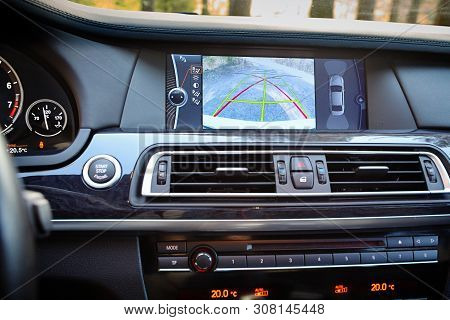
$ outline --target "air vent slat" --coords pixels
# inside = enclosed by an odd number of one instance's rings
[[[202,183],[203,186],[207,186],[211,187],[218,186],[238,186],[242,185],[242,182],[230,182],[222,183],[218,182],[216,183]],[[262,185],[260,186],[267,185],[272,185],[275,183],[269,182],[245,182],[246,185],[251,186],[257,186]],[[199,183],[183,182],[175,182],[171,184],[174,186],[197,186],[198,184]]]
[[[376,164],[417,164],[420,162],[418,161],[388,161],[390,160],[384,161],[352,161],[348,160],[350,161],[329,161],[326,163],[331,164]]]
[[[371,192],[394,191],[423,191],[427,190],[427,184],[422,170],[422,166],[418,155],[398,154],[383,154],[330,154],[326,156],[331,188],[332,192]],[[387,168],[384,170],[361,170],[361,168]]]
[[[361,184],[359,185],[368,184],[366,185],[375,184],[421,184],[425,182],[424,180],[420,181],[388,181],[378,180],[376,181],[352,181],[336,182],[332,182],[333,184],[352,185],[356,185]]]
[[[275,176],[273,158],[271,154],[212,154],[188,154],[173,155],[171,161],[171,180],[170,189],[172,193],[271,193],[276,192]]]

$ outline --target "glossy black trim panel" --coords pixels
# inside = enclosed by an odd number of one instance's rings
[[[144,206],[136,207],[130,204],[130,188],[133,188],[131,178],[141,168],[136,168],[137,159],[148,149],[161,145],[186,146],[212,145],[233,146],[286,146],[305,149],[312,148],[348,148],[369,150],[374,149],[397,150],[407,147],[408,150],[431,151],[438,156],[448,171],[448,157],[450,153],[450,135],[442,133],[428,132],[395,135],[343,133],[289,134],[230,135],[206,134],[164,134],[110,133],[96,133],[82,154],[72,162],[61,168],[36,172],[23,172],[19,174],[27,188],[41,192],[48,198],[52,206],[55,219],[81,220],[86,219],[148,219],[165,221],[206,219],[211,220],[235,220],[239,221],[257,219],[277,219],[352,218],[404,216],[437,216],[450,214],[450,200],[448,195],[441,195],[359,198],[349,197],[338,199],[321,198],[284,200],[269,202],[263,198],[250,202],[236,201],[219,202],[214,200],[189,206],[174,202],[162,203],[152,208]],[[90,158],[100,154],[109,154],[119,161],[122,168],[122,176],[117,184],[105,190],[96,190],[87,186],[83,181],[81,174],[84,165]],[[159,226],[155,223],[151,226]]]

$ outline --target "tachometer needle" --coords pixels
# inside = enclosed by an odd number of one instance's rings
[[[43,108],[43,115],[46,128],[47,132],[49,129],[46,116],[45,111]]]

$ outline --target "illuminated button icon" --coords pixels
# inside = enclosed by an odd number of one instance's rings
[[[201,74],[202,72],[202,68],[198,66],[192,66],[191,69],[191,73],[195,75],[196,74]]]
[[[388,247],[393,248],[397,248],[412,247],[413,245],[413,241],[412,237],[388,237],[387,240]]]
[[[294,186],[294,188],[299,189],[311,189],[313,186],[314,181],[313,180],[313,173],[311,172],[292,172],[291,174],[292,182]]]
[[[186,242],[175,241],[173,242],[159,242],[157,245],[158,253],[182,253],[186,252]]]
[[[158,257],[158,265],[159,269],[181,269],[188,268],[188,257],[183,257],[179,256],[181,257]]]
[[[199,88],[199,83],[198,82],[194,82],[193,85],[193,86],[195,89]]]
[[[268,297],[269,295],[269,291],[263,288],[255,288],[254,295],[256,297]]]
[[[348,293],[348,286],[342,285],[344,284],[339,284],[334,287],[334,293],[337,294],[344,294]]]
[[[44,149],[45,146],[44,141],[41,140],[38,145],[39,149]]]
[[[292,157],[291,160],[291,171],[312,171],[312,166],[310,161],[309,158],[305,157]]]
[[[387,253],[385,252],[377,252],[375,253],[361,253],[361,263],[365,264],[369,264],[386,263],[387,261]]]
[[[315,266],[328,265],[332,265],[333,263],[333,258],[332,254],[306,254],[305,257],[305,265],[308,266]]]

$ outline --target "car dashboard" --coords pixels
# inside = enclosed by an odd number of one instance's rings
[[[170,36],[126,30],[106,32],[98,26],[83,27],[83,20],[69,22],[47,12],[50,23],[43,23],[30,11],[31,20],[5,6],[1,11],[11,13],[0,23],[5,26],[17,18],[26,28],[2,35],[0,43],[0,104],[1,128],[25,188],[43,193],[50,203],[53,215],[51,236],[38,242],[39,269],[47,271],[39,283],[42,298],[200,299],[440,299],[448,297],[450,201],[450,98],[448,88],[450,76],[449,42],[392,41],[383,47],[378,41],[350,36],[339,44],[332,37],[298,38],[280,31],[280,39],[261,32],[256,40],[247,35],[225,34],[185,35],[172,32]],[[49,268],[67,254],[65,261]]]

